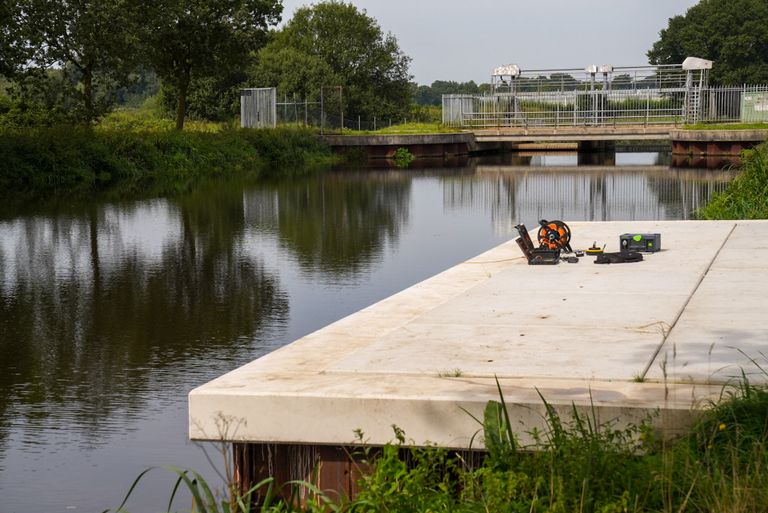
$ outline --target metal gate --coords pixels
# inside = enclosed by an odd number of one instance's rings
[[[277,116],[276,108],[277,104],[276,97],[276,88],[250,88],[248,89],[241,89],[241,127],[246,128],[263,128],[276,126]]]

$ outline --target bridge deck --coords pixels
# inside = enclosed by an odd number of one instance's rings
[[[555,128],[508,128],[476,129],[472,130],[476,143],[495,142],[556,142],[589,141],[647,140],[671,140],[671,131],[677,128],[669,125],[662,125],[658,126],[645,126],[591,127],[570,127],[566,126]]]

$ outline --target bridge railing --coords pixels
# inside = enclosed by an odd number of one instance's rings
[[[749,122],[768,121],[768,86],[724,86],[700,88],[674,87],[627,90],[557,91],[527,91],[486,95],[443,95],[443,123],[450,126],[473,128],[553,128],[566,127],[676,125],[700,122]]]

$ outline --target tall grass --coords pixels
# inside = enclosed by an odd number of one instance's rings
[[[620,429],[612,422],[600,422],[593,408],[585,414],[574,408],[564,417],[542,397],[545,413],[545,429],[532,432],[533,445],[521,447],[499,387],[499,401],[489,401],[480,424],[487,452],[477,461],[463,453],[436,447],[406,448],[404,432],[395,427],[395,442],[377,451],[362,451],[363,464],[370,469],[358,482],[359,495],[346,502],[335,502],[311,483],[291,482],[292,489],[309,491],[310,500],[299,501],[297,492],[286,498],[277,498],[271,478],[257,484],[243,495],[215,494],[197,473],[168,468],[179,476],[174,493],[181,483],[191,490],[194,511],[221,513],[256,511],[266,512],[323,511],[368,513],[501,512],[530,513],[632,513],[649,512],[674,513],[768,513],[768,392],[765,387],[751,384],[744,375],[738,385],[724,389],[722,400],[705,411],[686,435],[671,441],[659,437],[650,421]]]
[[[752,149],[744,152],[742,162],[742,172],[731,183],[725,191],[715,195],[711,201],[702,209],[698,212],[698,216],[703,219],[768,219],[768,141]]]
[[[460,457],[438,448],[414,449],[407,466],[397,450],[385,450],[369,476],[364,479],[354,510],[367,512],[392,511],[426,512],[439,511],[483,512],[491,511],[589,513],[658,512],[678,513],[687,512],[768,512],[768,393],[765,388],[751,385],[745,377],[738,386],[728,390],[725,398],[704,413],[686,436],[670,442],[662,442],[649,423],[618,430],[612,423],[600,423],[594,413],[585,415],[574,408],[568,418],[562,418],[543,397],[546,413],[546,430],[533,433],[534,445],[520,448],[503,401],[491,401],[484,412],[483,427],[487,455],[481,467],[470,466]]]

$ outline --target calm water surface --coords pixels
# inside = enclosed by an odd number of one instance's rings
[[[540,218],[559,218],[566,221],[685,219],[726,183],[728,176],[720,171],[670,169],[665,154],[621,154],[579,167],[576,155],[472,161],[467,167],[418,171],[336,171],[287,183],[254,184],[228,183],[205,184],[188,194],[150,199],[63,201],[44,207],[5,208],[0,219],[0,512],[96,512],[117,505],[138,473],[150,465],[171,464],[196,468],[214,479],[215,473],[200,447],[187,441],[186,394],[192,388],[291,341],[513,237],[513,226],[521,221],[531,226]],[[160,511],[167,500],[173,479],[161,473],[145,483],[129,506],[134,511]]]

